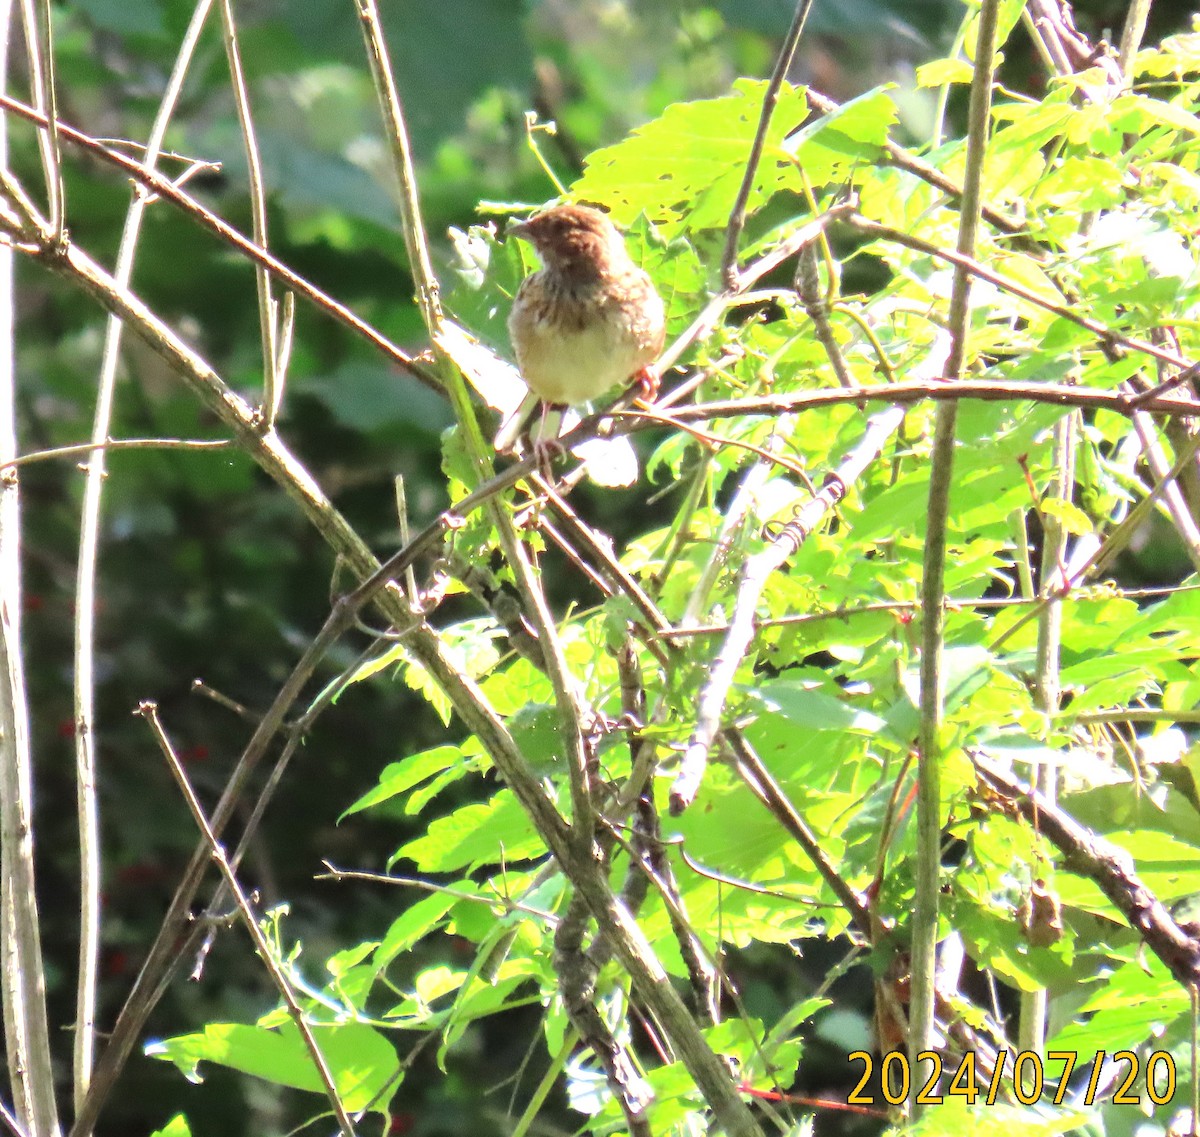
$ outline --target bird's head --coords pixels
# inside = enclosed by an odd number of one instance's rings
[[[593,208],[580,205],[562,205],[552,207],[523,222],[511,224],[507,232],[531,243],[547,268],[581,280],[592,279],[625,267],[628,263],[628,255],[621,235],[605,214]]]

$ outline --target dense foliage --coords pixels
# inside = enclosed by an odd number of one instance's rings
[[[1171,35],[1119,60],[1078,46],[1035,98],[997,84],[984,149],[961,126],[980,19],[970,11],[948,57],[842,103],[784,81],[754,162],[749,156],[767,93],[764,29],[713,9],[672,12],[689,43],[643,91],[641,113],[576,94],[561,105],[562,135],[526,127],[495,56],[530,50],[506,4],[476,6],[485,27],[429,19],[396,57],[432,232],[445,315],[380,296],[399,250],[379,186],[389,159],[362,125],[373,95],[342,26],[286,5],[295,53],[325,52],[323,66],[254,77],[257,25],[242,36],[272,200],[270,248],[397,342],[431,351],[399,362],[299,305],[280,439],[231,390],[260,392],[262,363],[250,273],[164,201],[147,213],[144,266],[132,278],[180,343],[128,340],[117,420],[132,436],[232,439],[232,450],[111,452],[101,601],[148,628],[140,654],[102,621],[99,711],[105,828],[121,832],[106,899],[105,956],[114,980],[139,956],[193,841],[145,721],[127,721],[131,691],[150,695],[209,811],[248,732],[278,709],[282,807],[318,817],[297,834],[277,811],[242,870],[268,954],[316,1040],[341,1106],[367,1132],[475,1127],[665,1133],[883,1127],[906,1059],[879,1077],[883,1053],[905,1051],[918,859],[931,843],[917,823],[918,770],[941,763],[933,853],[940,861],[935,1045],[946,1077],[911,1130],[1131,1133],[1147,1118],[1162,1131],[1192,1096],[1190,960],[1200,955],[1188,908],[1200,851],[1200,805],[1188,724],[1196,721],[1200,600],[1186,572],[1200,565],[1199,403],[1185,370],[1197,354],[1198,34]],[[495,479],[488,439],[514,387],[503,323],[532,254],[463,206],[500,218],[554,192],[542,164],[567,178],[566,196],[607,208],[660,291],[681,352],[656,412],[586,420],[587,460]],[[322,1110],[323,1079],[296,1022],[234,933],[221,935],[213,959],[233,977],[215,998],[182,997],[151,1021],[149,1051],[197,1079],[222,1068],[254,1077],[249,1119],[213,1121],[214,1130],[278,1132]],[[25,451],[86,438],[99,325],[79,268],[11,212],[4,227],[55,275],[24,267],[23,323],[54,313],[58,342],[19,338]],[[73,720],[51,663],[68,651],[70,569],[47,555],[26,564],[34,737],[50,754],[68,749]],[[60,549],[74,538],[75,490],[32,463],[21,475],[34,550]],[[91,2],[87,19],[151,59],[188,13]],[[124,210],[125,185],[86,183],[67,160],[68,240],[108,263],[87,234]],[[310,648],[333,595],[341,597],[411,534],[416,552],[395,578]],[[173,148],[246,169],[235,119],[186,114]],[[928,545],[945,540],[941,695],[924,684]],[[935,416],[957,399],[948,512],[937,521]],[[80,107],[112,79],[82,65],[82,24],[59,42]],[[327,910],[288,910],[290,862],[310,877],[325,859]],[[167,1133],[201,1132],[176,1077],[159,1119]],[[736,265],[722,264],[730,216],[748,169],[752,175]],[[240,718],[186,693],[194,674],[251,708]],[[964,184],[981,177],[983,221],[963,251]],[[1014,53],[1023,4],[1000,3],[1000,46]],[[38,184],[32,133],[13,139],[22,182]],[[915,106],[932,115],[935,144],[909,150]],[[224,364],[210,382],[183,357],[187,340]],[[51,971],[53,1019],[69,1022],[70,985]],[[470,106],[469,129],[447,141],[437,119]],[[223,65],[216,36],[201,42],[197,73]],[[458,53],[475,87],[447,83],[444,60]],[[277,695],[305,649],[301,699]],[[145,337],[119,286],[101,297]],[[397,526],[390,478],[403,474],[408,513]],[[68,818],[48,817],[38,841],[66,840]],[[971,279],[968,322],[958,324],[951,298]],[[865,1071],[856,1114],[833,1113]],[[203,168],[183,188],[206,193]]]

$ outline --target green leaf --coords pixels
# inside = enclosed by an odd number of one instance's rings
[[[1081,1054],[1093,1054],[1100,1050],[1111,1052],[1138,1046],[1189,1010],[1189,996],[1155,956],[1146,951],[1141,958],[1123,965],[1099,982],[1093,983],[1094,992],[1047,1044],[1048,1048],[1074,1050]]]
[[[340,820],[401,794],[458,764],[466,768],[467,760],[461,748],[454,746],[439,746],[390,764],[381,772],[378,785],[347,808],[341,816]]]
[[[471,871],[483,865],[492,865],[536,858],[545,853],[545,848],[514,795],[509,790],[501,790],[486,803],[467,805],[448,816],[431,821],[424,835],[402,846],[390,859],[389,864],[401,859],[413,860],[422,871],[441,872],[465,868]]]
[[[150,1137],[191,1137],[191,1130],[185,1115],[181,1113],[176,1115],[163,1127],[154,1132]]]
[[[783,714],[794,727],[815,731],[852,731],[870,736],[887,729],[887,724],[882,718],[865,710],[857,709],[844,700],[829,693],[831,686],[826,676],[819,678],[772,680],[758,686],[756,694],[765,709]]]
[[[922,87],[937,87],[956,84],[965,85],[971,82],[973,75],[973,67],[965,60],[948,58],[933,61],[919,66],[916,70],[917,84]]]
[[[584,175],[570,187],[574,198],[607,206],[617,221],[629,225],[640,213],[655,221],[676,221],[686,213],[691,229],[715,228],[725,224],[740,184],[759,115],[766,82],[737,80],[732,95],[671,105],[660,117],[634,130],[628,139],[590,154],[586,161]],[[748,207],[754,211],[785,183],[784,137],[802,120],[808,109],[803,90],[786,83],[782,84]]]
[[[783,150],[795,159],[810,186],[817,186],[843,176],[852,166],[873,160],[879,156],[897,117],[896,106],[886,87],[879,87],[841,105],[838,109],[807,124],[789,136],[783,144]]]
[[[346,362],[330,375],[309,377],[295,383],[293,391],[317,398],[336,422],[351,430],[370,432],[402,426],[419,432],[433,440],[453,421],[445,400],[389,367],[361,362]]]
[[[147,1055],[173,1062],[189,1080],[200,1081],[199,1063],[212,1062],[281,1085],[313,1092],[324,1092],[311,1055],[294,1024],[288,1023],[276,1029],[233,1023],[213,1023],[199,1033],[173,1038],[147,1046]],[[399,1086],[400,1066],[393,1046],[375,1029],[361,1022],[337,1025],[311,1024],[311,1028],[344,1107],[351,1113],[368,1108],[386,1114],[393,1091]]]
[[[457,898],[445,892],[438,891],[413,903],[392,923],[375,953],[373,963],[379,969],[383,969],[398,956],[408,951],[421,939],[444,925],[446,915],[457,902]]]

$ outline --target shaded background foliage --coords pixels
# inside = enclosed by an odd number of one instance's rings
[[[191,691],[196,676],[254,710],[265,706],[327,611],[334,565],[316,535],[243,454],[146,451],[111,454],[101,558],[98,730],[106,872],[103,1017],[116,1011],[194,838],[181,802],[133,708],[143,697],[157,699],[199,788],[215,794],[245,739],[244,721]],[[559,123],[557,135],[535,135],[545,157],[566,180],[579,172],[582,157],[680,100],[726,93],[735,76],[764,74],[793,7],[778,0],[575,2],[569,0],[404,0],[387,6],[388,37],[416,148],[427,224],[435,237],[480,220],[482,202],[537,204],[555,192],[527,143],[525,110]],[[279,256],[402,344],[420,345],[422,334],[386,179],[389,175],[352,4],[264,2],[239,14],[270,198],[271,245]],[[248,862],[247,877],[269,902],[289,901],[293,928],[314,959],[385,926],[399,895],[313,883],[322,858],[371,867],[394,845],[360,817],[336,827],[338,813],[371,785],[385,762],[439,741],[443,727],[404,686],[359,683],[317,725]],[[414,524],[445,506],[437,442],[451,415],[438,398],[388,367],[339,327],[302,313],[281,431],[360,531],[382,552],[399,542],[391,479],[403,473]],[[38,783],[39,868],[45,892],[53,1021],[72,1020],[76,882],[70,667],[74,561],[82,478],[68,462],[34,464],[23,474],[28,601],[26,629]],[[178,0],[78,0],[55,11],[61,116],[92,134],[144,138],[192,5]],[[250,268],[161,204],[148,213],[133,286],[164,318],[185,331],[235,387],[253,393],[261,386],[258,325]],[[953,0],[818,2],[793,77],[842,100],[887,79],[899,83],[903,130],[918,140],[928,135],[933,97],[912,87],[913,65],[946,50],[961,11]],[[22,449],[71,444],[88,436],[103,325],[91,300],[21,264],[18,343]],[[248,231],[244,160],[219,37],[210,27],[168,147],[221,165],[190,183],[233,224]],[[475,1028],[428,1100],[414,1077],[399,1096],[408,1112],[397,1127],[430,1134],[493,1126],[506,1094],[480,1102],[476,1091],[518,1068],[523,1034],[501,1022]],[[217,426],[148,351],[127,336],[113,436],[207,437]],[[245,1019],[275,1002],[244,946],[219,943],[201,985],[177,984],[152,1023],[165,1034],[211,1018]],[[111,263],[130,194],[127,183],[75,152],[65,164],[71,231],[94,256]],[[186,1103],[198,1131],[234,1133],[286,1126],[266,1092],[216,1069]],[[790,953],[757,947],[731,965],[752,1014],[795,1001],[829,963],[815,945],[801,966]],[[176,1071],[138,1058],[131,1064],[103,1131],[147,1131],[163,1121],[180,1095]],[[617,536],[635,530],[651,509],[646,488],[590,492],[589,516]],[[1131,576],[1173,579],[1183,562],[1152,542]],[[1094,36],[1122,17],[1125,4],[1101,1],[1078,8]],[[844,1041],[866,1025],[861,1017],[832,1030],[831,1063],[845,1077]],[[1016,88],[1036,80],[1033,61],[1010,49],[1006,77]],[[32,131],[16,128],[17,168],[37,169]],[[1183,19],[1185,5],[1157,4],[1151,38]],[[447,238],[434,251],[444,265],[451,254]],[[353,644],[330,662],[349,665]]]

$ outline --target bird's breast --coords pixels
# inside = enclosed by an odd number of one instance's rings
[[[655,360],[663,342],[663,306],[648,279],[640,272],[619,290],[608,288],[563,288],[543,271],[526,278],[519,291],[508,324],[519,367],[529,388],[544,401],[574,405],[596,399],[616,386],[627,384],[634,374]]]

